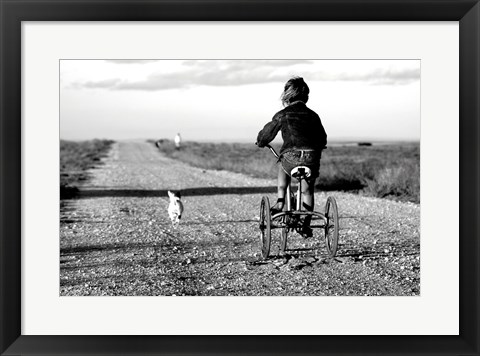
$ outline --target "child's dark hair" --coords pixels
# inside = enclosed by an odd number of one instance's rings
[[[296,101],[302,101],[305,103],[308,101],[309,89],[303,78],[295,76],[288,80],[284,87],[284,91],[281,96],[282,105],[287,106]]]

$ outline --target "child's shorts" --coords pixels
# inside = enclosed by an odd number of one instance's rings
[[[298,166],[305,166],[311,169],[312,174],[310,178],[313,179],[317,178],[319,175],[320,164],[321,152],[313,150],[293,150],[285,152],[281,155],[280,160],[283,169],[290,177],[292,169]]]

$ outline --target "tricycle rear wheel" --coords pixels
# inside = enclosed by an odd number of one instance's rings
[[[261,251],[263,259],[267,259],[270,251],[271,239],[271,220],[270,205],[268,197],[263,197],[261,201],[260,210],[260,226],[259,224],[261,235]]]
[[[282,225],[284,225],[281,229],[280,249],[280,253],[283,254],[285,253],[287,245],[288,231],[287,222],[290,217],[286,215],[284,215],[281,221]],[[286,208],[283,210],[286,211]]]
[[[328,197],[325,208],[325,228],[324,226],[326,248],[328,253],[331,258],[335,257],[337,250],[338,246],[339,228],[338,213],[338,209],[336,201],[334,197]]]

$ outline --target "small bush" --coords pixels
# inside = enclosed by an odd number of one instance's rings
[[[399,166],[386,167],[379,171],[374,178],[367,180],[367,185],[365,190],[370,196],[397,198],[401,200],[410,200],[416,202],[420,202],[420,174],[419,165],[414,163],[410,160],[405,160],[397,165]]]

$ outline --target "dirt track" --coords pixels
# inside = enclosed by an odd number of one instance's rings
[[[92,171],[93,179],[81,187],[78,198],[61,201],[60,248],[60,295],[420,295],[420,205],[366,197],[338,192],[327,192],[337,199],[340,217],[340,244],[336,260],[327,259],[323,241],[319,238],[305,239],[293,233],[290,240],[286,257],[276,258],[280,231],[272,232],[272,258],[264,262],[260,258],[258,211],[261,197],[266,194],[272,201],[276,195],[276,181],[252,178],[244,175],[222,171],[206,171],[163,157],[151,143],[138,141],[117,142],[102,166]],[[169,189],[182,190],[185,212],[178,230],[172,229],[166,210],[168,203],[167,193]],[[328,194],[316,193],[316,210],[322,210]]]

